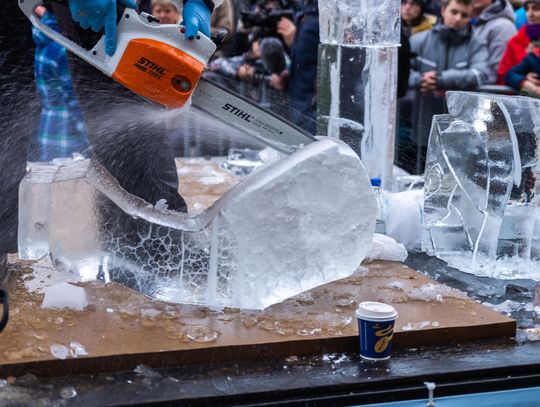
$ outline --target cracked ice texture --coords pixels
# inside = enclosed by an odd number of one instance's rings
[[[33,187],[40,180],[49,185],[49,192],[32,195],[33,201],[49,205],[48,246],[54,265],[61,270],[74,273],[84,280],[117,281],[152,297],[171,302],[260,309],[317,286],[352,274],[368,252],[373,234],[376,204],[369,179],[360,161],[351,149],[339,141],[326,138],[309,145],[289,156],[272,162],[251,174],[204,212],[196,215],[182,214],[157,208],[146,202],[125,192],[103,167],[93,161],[81,160],[65,164],[57,169],[53,177],[40,177],[39,168],[29,173],[22,184],[21,193],[32,193],[26,187]],[[19,242],[21,252],[32,253],[25,245],[33,240],[35,221],[43,218],[42,211],[34,211],[23,202],[21,228],[29,238]]]
[[[368,0],[319,0],[319,13],[320,39],[323,44],[364,45],[399,44],[400,40],[400,2],[396,0],[384,0],[380,1]]]
[[[513,97],[464,92],[447,92],[449,114],[434,116],[428,148],[426,163],[424,197],[423,250],[430,254],[434,254],[465,270],[474,272],[478,268],[485,267],[486,262],[509,256],[529,259],[538,203],[536,195],[538,156],[538,137],[540,133],[540,103],[536,100],[524,97]]]

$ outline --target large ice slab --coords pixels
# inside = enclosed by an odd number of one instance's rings
[[[357,155],[343,143],[329,138],[324,138],[286,157],[269,163],[249,175],[208,209],[197,215],[183,214],[166,210],[160,205],[155,206],[129,194],[96,162],[85,160],[67,163],[57,168],[49,184],[50,177],[42,177],[51,189],[42,188],[43,193],[21,190],[30,197],[31,205],[22,201],[20,225],[27,238],[19,241],[21,252],[30,253],[36,219],[43,219],[43,213],[32,208],[51,208],[48,223],[48,244],[51,257],[57,268],[75,274],[82,280],[116,281],[156,298],[172,302],[260,309],[314,287],[352,274],[369,251],[377,208],[369,179]],[[23,182],[21,188],[34,187],[34,183]],[[34,172],[30,177],[35,181],[40,177]]]
[[[535,220],[538,212],[537,179],[539,161],[538,140],[540,133],[540,102],[531,98],[514,96],[502,96],[465,92],[447,92],[449,115],[434,116],[429,143],[426,163],[423,238],[422,248],[428,253],[437,255],[460,269],[477,273],[493,275],[496,263],[509,258],[530,259],[532,250],[533,257],[537,257],[540,246],[534,249]],[[505,277],[512,276],[512,272],[505,266]],[[515,260],[508,264],[517,265]]]

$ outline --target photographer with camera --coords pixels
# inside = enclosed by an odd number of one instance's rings
[[[209,63],[209,70],[230,78],[238,79],[244,82],[259,86],[267,86],[270,80],[271,74],[278,74],[289,67],[290,60],[285,52],[282,42],[274,37],[263,37],[260,29],[254,29],[251,34],[251,47],[249,51],[239,56],[218,58]]]
[[[278,30],[278,25],[284,16],[292,18],[293,12],[292,8],[284,8],[289,6],[288,1],[264,0],[255,5],[251,10],[241,12],[241,22],[243,31],[248,34],[249,42],[249,50],[240,56],[225,58],[217,58],[209,64],[210,70],[230,78],[238,79],[243,82],[259,86],[262,92],[266,90],[272,74],[279,74],[289,67],[289,57],[285,51],[284,40],[279,37]]]

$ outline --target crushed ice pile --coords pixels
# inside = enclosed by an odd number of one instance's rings
[[[85,160],[67,161],[54,168],[39,166],[30,169],[20,186],[21,206],[19,221],[19,256],[34,260],[49,254],[55,268],[83,280],[116,281],[152,297],[170,302],[261,309],[312,288],[351,275],[368,253],[372,240],[377,206],[367,173],[357,155],[339,139],[323,138],[287,156],[273,160],[250,174],[206,210],[196,214],[183,214],[168,210],[164,201],[153,205],[127,193],[107,171],[96,162]]]

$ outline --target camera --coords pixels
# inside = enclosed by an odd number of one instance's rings
[[[294,18],[294,11],[291,9],[274,9],[264,8],[259,11],[241,12],[241,22],[245,28],[258,27],[261,29],[261,36],[267,37],[276,36],[277,34],[277,24],[280,19],[284,17],[293,20]]]

